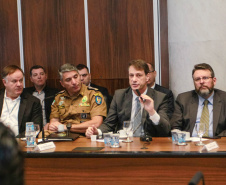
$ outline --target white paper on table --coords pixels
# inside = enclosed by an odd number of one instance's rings
[[[191,142],[199,142],[200,140],[200,138],[198,137],[191,137],[189,138],[193,141]],[[202,142],[203,141],[209,140],[210,139],[202,138]]]

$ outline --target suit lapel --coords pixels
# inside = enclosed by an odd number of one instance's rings
[[[216,91],[213,98],[213,136],[215,135],[217,127],[219,120],[220,113],[221,111],[222,103],[220,98],[217,94]]]
[[[22,93],[21,95],[21,99],[19,108],[18,117],[18,124],[20,129],[22,123],[22,119],[24,114],[27,102],[27,100],[26,95],[25,97]]]
[[[146,88],[148,88],[147,92],[146,96],[147,95],[153,99],[154,101],[155,97],[155,91],[152,89],[148,87]],[[147,112],[147,111],[143,109],[142,118],[142,123],[143,125],[145,121],[148,113]],[[154,102],[154,107],[156,111],[157,109],[156,110],[155,100]]]
[[[190,130],[191,136],[196,122],[198,107],[198,100],[199,102],[198,97],[198,96],[194,91],[194,93],[191,100],[189,105],[190,119],[190,125],[191,125]]]
[[[4,94],[5,91],[2,91],[0,95],[0,114],[1,116],[3,106]]]
[[[132,94],[132,90],[130,87],[129,89],[125,95],[125,118],[129,120],[131,119],[131,114],[132,104],[133,98]]]

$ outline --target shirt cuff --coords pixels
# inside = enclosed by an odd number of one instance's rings
[[[102,131],[99,129],[97,129],[98,133],[98,136],[101,136],[102,135]]]
[[[153,122],[154,125],[158,125],[159,124],[160,118],[159,114],[155,111],[155,114],[153,116],[149,115],[149,119]]]

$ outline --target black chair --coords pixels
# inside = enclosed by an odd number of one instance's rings
[[[188,184],[189,185],[197,185],[200,181],[202,178],[202,184],[205,185],[204,177],[203,173],[199,171],[199,172],[196,173],[192,178]]]

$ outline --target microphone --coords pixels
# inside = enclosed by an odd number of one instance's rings
[[[44,126],[42,129],[42,142],[45,142],[45,137],[44,130]]]
[[[69,137],[70,130],[72,125],[70,124],[72,123],[69,123],[66,125],[67,129],[67,134]]]
[[[197,185],[200,181],[202,178],[203,184],[204,185],[205,185],[203,173],[199,171],[200,172],[198,172],[193,176],[188,185]]]
[[[141,94],[139,90],[137,88],[136,91],[138,95],[141,99],[143,102],[147,101],[141,97]]]
[[[51,99],[51,98],[55,98],[55,96],[50,96],[45,98],[44,99],[44,100]]]

